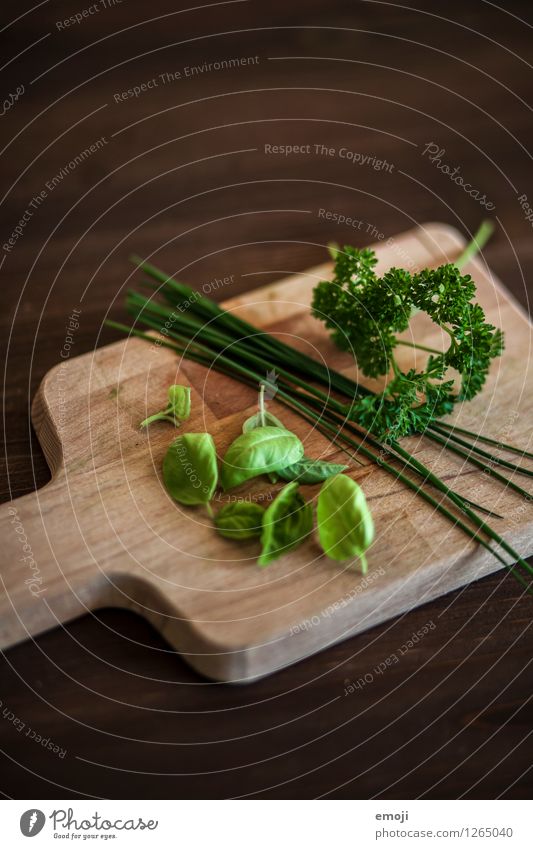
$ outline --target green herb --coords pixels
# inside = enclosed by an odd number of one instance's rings
[[[319,539],[324,552],[331,558],[338,561],[346,560],[356,556],[360,559],[363,575],[367,570],[366,551],[372,543],[374,536],[373,520],[362,489],[348,476],[340,474],[326,481],[320,490],[317,506],[317,524]]]
[[[275,416],[265,408],[264,399],[264,395],[265,385],[261,383],[259,395],[259,408],[257,413],[256,413],[244,421],[242,429],[244,434],[259,427],[272,426],[281,428],[286,430],[284,424]],[[280,477],[276,471],[267,473],[271,483],[276,483]]]
[[[480,304],[472,303],[476,287],[470,275],[462,275],[456,264],[447,264],[413,274],[394,267],[379,278],[374,270],[377,260],[373,250],[347,247],[336,253],[334,280],[320,282],[313,292],[312,313],[333,330],[332,337],[338,346],[353,353],[362,372],[369,377],[385,376],[392,365],[393,377],[382,393],[356,398],[349,409],[349,416],[381,438],[393,439],[426,429],[435,419],[451,412],[456,401],[472,399],[484,385],[492,359],[500,355],[503,349],[503,333],[487,322]],[[416,311],[424,311],[451,340],[448,349],[444,352],[398,339],[396,334],[407,330],[411,316]],[[400,343],[431,352],[425,370],[402,372],[397,365],[393,351]],[[454,380],[443,380],[450,367],[461,374],[460,393],[453,393]]]
[[[265,512],[263,518],[263,527],[261,536],[262,552],[258,562],[259,566],[266,566],[287,552],[295,548],[311,533],[313,525],[313,513],[311,504],[306,502],[298,490],[298,482],[288,484],[283,488]]]
[[[280,478],[290,482],[296,480],[301,484],[310,485],[323,482],[329,477],[344,471],[347,466],[308,458],[304,455],[301,460],[285,467],[280,467],[268,474],[271,482],[276,483]],[[259,393],[258,412],[244,422],[243,427],[243,434],[258,427],[271,426],[276,426],[286,430],[285,425],[264,407],[264,395],[265,385],[261,384]]]
[[[237,501],[226,504],[219,510],[214,519],[215,525],[220,535],[229,539],[242,540],[260,536],[262,531],[262,523],[265,509],[253,501]]]
[[[139,426],[143,428],[156,421],[162,420],[167,421],[176,426],[189,418],[191,409],[191,391],[190,387],[179,385],[171,385],[168,390],[168,404],[167,408],[146,418]]]
[[[242,429],[243,434],[260,427],[273,426],[286,429],[282,422],[266,409],[264,400],[265,384],[261,382],[258,400],[258,412],[244,421]]]
[[[211,500],[217,484],[218,474],[216,451],[212,436],[207,433],[188,433],[178,437],[172,442],[165,455],[163,462],[163,479],[167,490],[174,500],[185,505],[207,504]]]
[[[332,241],[327,244],[327,249],[330,256],[333,261],[336,261],[338,255],[341,251],[341,249],[337,242]]]
[[[296,435],[282,428],[270,426],[265,426],[252,430],[241,435],[232,443],[225,454],[221,470],[221,483],[223,488],[227,490],[261,474],[275,471],[279,467],[293,463],[300,459],[304,453],[303,445]]]
[[[289,466],[277,469],[277,473],[282,480],[291,481],[297,480],[301,484],[310,485],[320,483],[335,475],[344,472],[348,467],[345,465],[337,464],[319,460],[313,460],[304,456],[301,460]]]
[[[270,412],[265,410],[265,411],[256,413],[244,421],[242,428],[243,433],[247,433],[258,428],[267,426],[281,428],[279,429],[287,430],[280,420]]]

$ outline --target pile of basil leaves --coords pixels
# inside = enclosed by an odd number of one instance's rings
[[[282,422],[265,409],[261,390],[259,411],[244,422],[241,433],[230,445],[224,457],[219,471],[215,444],[210,433],[186,433],[179,436],[169,446],[163,461],[163,478],[167,491],[174,500],[186,506],[207,505],[216,529],[221,536],[234,540],[260,538],[261,548],[258,564],[264,567],[298,546],[311,534],[314,524],[312,504],[304,500],[299,484],[322,484],[318,497],[316,511],[318,539],[326,555],[339,562],[358,557],[364,574],[367,568],[365,553],[374,538],[374,525],[363,491],[351,478],[343,473],[347,466],[306,458],[301,440],[285,427]],[[214,516],[210,504],[218,484],[225,492],[261,475],[269,475],[271,482],[288,481],[266,509],[250,499],[239,499],[226,503]],[[174,385],[168,389],[168,408],[144,420],[142,427],[159,420],[169,421],[178,426],[190,416],[190,387]]]

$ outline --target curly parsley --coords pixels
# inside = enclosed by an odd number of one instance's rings
[[[500,355],[503,349],[503,333],[486,321],[481,305],[471,302],[477,289],[470,275],[463,275],[455,263],[413,273],[394,267],[379,278],[374,270],[377,260],[373,251],[347,246],[335,252],[335,270],[333,280],[320,282],[313,292],[312,311],[332,332],[332,337],[338,346],[353,353],[363,374],[372,377],[388,374],[392,367],[393,376],[382,393],[354,398],[349,415],[382,439],[393,440],[416,431],[423,432],[436,418],[451,412],[456,401],[472,399],[484,385],[492,359]],[[394,350],[400,342],[396,335],[407,330],[412,314],[422,310],[450,337],[450,344],[445,352],[432,351],[424,371],[418,372],[412,369],[405,373],[400,370],[394,358]],[[459,372],[461,380],[459,392],[454,393],[454,379],[445,379],[449,367]]]

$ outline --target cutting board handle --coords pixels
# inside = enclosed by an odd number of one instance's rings
[[[2,529],[2,548],[0,554],[0,648],[5,648],[79,616],[93,608],[106,603],[102,592],[103,580],[94,564],[88,567],[88,555],[81,536],[76,530],[67,488],[53,483],[43,489],[7,503],[0,505],[0,525]],[[62,568],[66,562],[69,566],[68,575]]]

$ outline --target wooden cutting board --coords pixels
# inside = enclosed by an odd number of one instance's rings
[[[255,410],[255,393],[231,380],[188,363],[180,364],[172,351],[132,338],[62,362],[45,376],[33,404],[32,420],[53,475],[46,488],[0,507],[4,531],[0,609],[0,642],[3,649],[104,605],[125,607],[146,616],[193,667],[212,679],[241,682],[257,678],[499,569],[499,564],[405,487],[373,465],[352,463],[353,476],[362,483],[375,518],[376,540],[369,553],[369,572],[365,580],[354,568],[328,560],[311,537],[302,547],[263,570],[255,565],[259,543],[237,544],[217,536],[204,509],[184,509],[170,500],[159,479],[162,456],[175,433],[170,425],[159,423],[140,433],[138,421],[164,405],[169,384],[189,381],[193,387],[192,416],[185,429],[212,432],[220,455],[239,433],[243,419]],[[485,392],[458,413],[460,424],[526,448],[532,419],[531,376],[531,329],[525,314],[479,259],[466,269],[476,278],[480,299],[491,321],[506,332],[506,352],[494,365]],[[333,348],[322,325],[309,316],[311,288],[332,271],[329,263],[227,301],[225,306],[260,326],[276,329],[284,340],[353,374],[350,358]],[[408,448],[465,495],[504,515],[493,523],[524,556],[533,553],[533,505],[503,488],[469,465],[421,437],[407,440]],[[455,259],[465,240],[448,226],[431,224],[376,245],[382,271],[393,264],[415,269]],[[346,459],[308,425],[273,401],[269,408],[300,435],[309,456]],[[268,502],[279,487],[258,480],[236,492]],[[437,345],[438,332],[419,315],[413,323],[418,341]],[[412,362],[413,350],[401,347],[402,366]],[[307,487],[308,498],[315,497],[319,487]],[[412,630],[406,621],[406,639]]]

